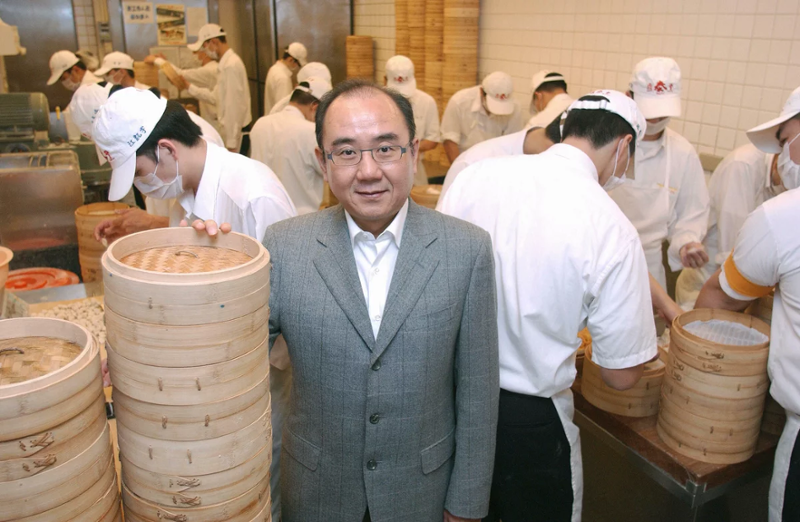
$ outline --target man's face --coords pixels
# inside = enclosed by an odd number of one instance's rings
[[[74,66],[69,69],[63,72],[59,81],[63,82],[69,79],[70,80],[75,83],[80,83],[83,78],[85,71],[79,67]]]
[[[777,135],[781,147],[784,147],[787,143],[791,142],[789,146],[789,152],[791,160],[796,164],[800,164],[800,138],[792,142],[793,139],[800,133],[800,119],[792,118],[780,126]]]
[[[418,140],[409,145],[409,130],[402,114],[394,102],[386,95],[378,91],[341,96],[332,103],[325,116],[323,138],[324,151],[316,151],[330,189],[362,229],[383,229],[388,225],[409,197],[416,168]],[[350,166],[335,165],[327,156],[330,152],[335,155],[351,150],[375,149],[390,146],[407,147],[406,152],[397,160],[390,163],[377,163],[369,151],[363,152],[360,163]]]

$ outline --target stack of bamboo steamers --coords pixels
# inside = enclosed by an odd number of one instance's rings
[[[114,243],[103,256],[109,367],[113,384],[122,471],[122,492],[126,521],[243,522],[270,520],[269,471],[271,460],[271,440],[268,339],[269,255],[257,240],[232,232],[213,239],[190,228],[170,228],[132,234]]]
[[[102,385],[99,348],[87,330],[73,323],[50,318],[20,318],[0,321],[0,521],[31,522],[58,522],[70,520],[89,522],[121,522],[119,495]]]

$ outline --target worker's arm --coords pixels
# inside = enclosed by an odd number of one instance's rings
[[[461,139],[461,115],[456,102],[452,98],[448,103],[443,114],[441,124],[441,137],[445,152],[451,164],[457,158],[460,153],[458,142],[459,143]]]
[[[140,231],[161,228],[169,227],[169,218],[165,217],[152,215],[138,208],[131,208],[115,211],[117,217],[100,222],[96,227],[94,231],[94,236],[97,241],[106,240],[109,244],[121,237]]]
[[[670,267],[674,272],[684,267],[698,268],[704,265],[709,260],[702,243],[707,231],[710,207],[709,198],[704,172],[698,156],[693,152],[676,165],[677,154],[672,153],[671,176],[676,178],[683,166],[683,175],[676,199],[674,212],[670,217],[668,232],[669,247],[668,254]],[[664,152],[670,153],[668,149]]]
[[[642,375],[644,363],[632,367],[621,369],[613,369],[601,368],[601,376],[605,384],[614,389],[622,391],[632,388],[638,382]]]
[[[420,153],[429,151],[434,149],[438,146],[438,142],[433,141],[425,139],[424,139],[420,142],[419,151]]]
[[[675,318],[683,312],[679,305],[672,299],[669,296],[665,290],[650,273],[649,276],[650,289],[652,304],[661,317],[663,317],[669,326]]]
[[[187,90],[191,96],[199,100],[213,105],[217,105],[217,100],[219,84],[216,84],[213,89],[209,90],[209,89],[200,87],[190,81],[184,76],[184,80],[188,85]]]
[[[454,142],[450,140],[445,140],[443,144],[444,149],[448,158],[451,163],[456,160],[460,153],[459,146]]]
[[[719,280],[722,268],[720,268],[707,280],[702,289],[695,304],[695,308],[708,308],[721,309],[735,311],[742,311],[752,302],[748,300],[739,300],[730,296],[723,290]]]

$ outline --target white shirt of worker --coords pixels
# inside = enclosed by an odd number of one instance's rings
[[[438,108],[433,97],[423,91],[416,89],[414,93],[409,97],[413,110],[416,129],[416,135],[420,141],[425,140],[436,142],[440,142],[440,129],[438,112]],[[428,180],[426,170],[423,164],[424,153],[418,153],[417,171],[414,180],[414,185],[428,185]]]
[[[485,159],[499,157],[523,154],[524,143],[529,129],[525,129],[508,135],[486,140],[471,147],[460,154],[447,171],[436,210],[441,210],[441,206],[444,196],[460,173],[470,166]]]
[[[315,124],[305,119],[300,110],[290,105],[279,113],[259,118],[251,130],[251,158],[268,165],[275,173],[282,183],[300,215],[317,211],[322,201],[324,180],[323,174],[315,155],[316,143]]]
[[[489,114],[483,106],[481,99],[481,86],[474,86],[457,92],[450,98],[443,115],[441,125],[441,141],[450,140],[457,144],[462,152],[482,141],[516,132],[522,129],[523,123],[519,105],[514,101],[515,108],[513,113],[507,116]]]
[[[267,74],[265,82],[265,95],[264,93],[265,114],[269,114],[273,106],[278,102],[284,98],[291,95],[293,88],[293,73],[283,61],[279,60],[270,67]]]
[[[637,144],[635,156],[635,179],[625,178],[625,184],[608,193],[639,232],[649,270],[662,287],[666,288],[666,275],[662,260],[662,242],[668,240],[670,244],[668,252],[669,265],[673,271],[681,270],[680,248],[691,242],[702,242],[707,231],[709,208],[709,198],[703,169],[698,156],[692,145],[681,135],[667,128],[659,139],[654,141],[642,141]]]
[[[217,117],[226,148],[239,150],[241,144],[242,128],[246,126],[252,121],[251,110],[251,100],[246,70],[241,58],[230,48],[221,58],[218,65],[218,77],[216,85],[211,89],[200,87],[194,84],[189,85],[188,93],[200,100],[217,106]]]
[[[217,82],[218,72],[218,65],[216,61],[212,60],[200,67],[183,69],[171,64],[176,73],[184,77],[191,84],[195,84],[199,87],[204,89],[213,90]],[[216,104],[203,100],[199,100],[199,105],[200,115],[204,118],[219,131],[219,126]],[[155,58],[155,64],[160,67],[168,61],[161,58]]]
[[[574,410],[570,388],[576,376],[575,359],[580,342],[576,334],[587,325],[593,337],[593,360],[605,368],[616,369],[632,367],[652,359],[657,353],[646,264],[637,232],[600,186],[596,169],[589,157],[577,148],[558,143],[543,153],[485,160],[464,170],[447,193],[440,211],[476,224],[490,233],[494,248],[497,289],[501,389],[516,393],[552,399],[570,445],[573,493],[572,520],[580,521],[583,480],[578,427],[572,422]],[[496,173],[502,171],[505,183],[497,183]]]
[[[764,203],[749,216],[740,231],[732,255],[724,262],[720,278],[720,284],[724,292],[734,299],[751,300],[765,295],[775,286],[768,367],[771,384],[770,393],[777,402],[786,409],[787,421],[777,448],[769,499],[769,522],[781,522],[786,478],[788,473],[793,450],[800,426],[800,342],[800,235],[797,230],[800,219],[800,190],[792,189]]]
[[[770,174],[772,156],[761,151],[751,144],[747,144],[732,151],[716,168],[709,182],[710,210],[708,225],[708,232],[703,242],[710,261],[700,269],[684,268],[678,278],[676,289],[676,301],[685,310],[692,309],[703,285],[725,260],[733,249],[738,232],[748,215],[764,202],[783,190],[782,186],[774,186]]]
[[[532,116],[526,125],[526,128],[545,127],[569,107],[574,100],[568,93],[560,93],[552,98],[548,103],[545,109]]]
[[[81,139],[81,131],[73,121],[68,105],[64,112],[64,119],[69,141],[76,141]],[[102,79],[96,76],[90,71],[87,70],[84,75],[81,81],[81,86],[96,83],[103,81]]]

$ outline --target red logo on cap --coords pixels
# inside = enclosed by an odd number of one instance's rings
[[[401,76],[397,76],[394,81],[397,83],[403,83],[405,80],[405,78]]]
[[[108,162],[112,162],[113,160],[112,156],[109,151],[103,149],[102,154],[106,159]]]
[[[499,93],[501,94],[496,94],[494,97],[499,100],[503,101],[507,99],[507,95],[504,93]]]
[[[656,94],[663,94],[668,92],[672,92],[673,88],[673,84],[666,85],[663,81],[658,81],[660,82],[657,82],[654,89],[656,92]]]

